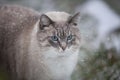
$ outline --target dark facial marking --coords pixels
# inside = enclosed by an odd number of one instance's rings
[[[68,49],[71,45],[75,45],[75,36],[72,40],[67,42]]]
[[[50,39],[48,40],[51,45],[56,48],[59,48],[59,46],[58,42],[55,42]]]

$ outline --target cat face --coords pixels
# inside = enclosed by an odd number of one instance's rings
[[[52,14],[44,15],[46,14],[41,15],[40,19],[39,28],[40,30],[38,32],[37,37],[41,46],[44,47],[48,48],[48,49],[52,48],[60,52],[64,52],[70,49],[70,50],[74,50],[73,51],[79,48],[80,44],[80,39],[79,30],[77,26],[78,22],[79,13],[78,13],[73,16],[71,16],[65,13],[55,13],[55,16],[54,14],[50,15]],[[56,20],[54,19],[57,18]]]

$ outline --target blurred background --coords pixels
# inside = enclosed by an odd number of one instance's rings
[[[64,11],[73,14],[77,12],[80,12],[81,14],[79,27],[81,34],[81,41],[80,56],[77,68],[76,69],[72,76],[72,80],[120,80],[120,0],[0,0],[0,4],[15,4],[24,6],[35,9],[36,10],[43,13],[45,12],[52,11]],[[0,80],[7,80],[6,73],[0,69]]]

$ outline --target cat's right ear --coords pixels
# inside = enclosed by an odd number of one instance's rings
[[[68,23],[71,24],[75,25],[76,26],[79,21],[80,12],[76,13],[74,16],[70,16],[68,20]]]
[[[40,20],[39,25],[41,30],[44,30],[45,27],[49,27],[49,25],[53,23],[53,22],[47,15],[43,14],[40,16]]]

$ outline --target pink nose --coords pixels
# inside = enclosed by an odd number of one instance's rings
[[[61,47],[63,51],[66,49],[66,46],[63,46]]]
[[[66,42],[61,42],[60,46],[64,52],[65,48],[66,50]]]

